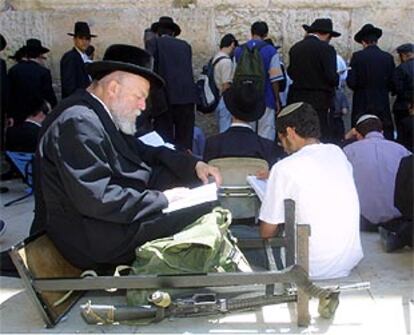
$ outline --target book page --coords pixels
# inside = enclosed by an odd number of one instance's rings
[[[149,146],[155,147],[164,146],[173,150],[175,150],[175,148],[173,144],[164,141],[162,137],[155,131],[153,131],[137,138],[145,144]]]
[[[188,195],[184,198],[174,201],[169,204],[167,208],[163,209],[163,213],[167,213],[175,211],[181,209],[190,207],[204,203],[217,200],[217,186],[214,182],[209,184],[203,185],[189,190]]]
[[[259,179],[255,176],[247,176],[247,183],[253,188],[260,200],[261,201],[263,201],[265,195],[267,183],[267,179]]]

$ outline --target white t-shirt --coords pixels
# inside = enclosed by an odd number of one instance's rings
[[[278,162],[272,167],[260,213],[260,219],[271,224],[284,223],[284,199],[293,199],[296,205],[295,220],[296,224],[309,224],[311,229],[309,249],[310,278],[315,279],[327,279],[347,276],[363,257],[359,231],[359,204],[351,166],[346,157],[340,148],[331,144],[313,144],[307,145],[297,152]]]
[[[213,57],[213,62],[215,61],[220,57],[226,57],[217,62],[214,68],[214,77],[215,83],[221,94],[224,83],[231,83],[233,79],[235,67],[233,62],[229,55],[221,51],[220,51]]]

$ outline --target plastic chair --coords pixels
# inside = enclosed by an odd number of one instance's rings
[[[237,220],[254,218],[255,221],[256,219],[260,205],[258,197],[246,180],[248,175],[255,175],[258,170],[263,169],[269,170],[268,164],[265,160],[256,158],[240,157],[227,157],[210,160],[209,164],[218,168],[222,174],[223,182],[218,193],[218,198],[222,206],[230,210],[233,218]]]
[[[18,170],[22,176],[23,181],[28,187],[25,195],[10,201],[3,205],[7,207],[15,203],[27,198],[33,194],[33,169],[34,153],[18,152],[6,151],[6,155],[7,155]]]

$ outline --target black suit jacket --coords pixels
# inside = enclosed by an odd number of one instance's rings
[[[19,125],[7,128],[6,135],[6,150],[13,151],[34,153],[36,150],[38,135],[41,127],[38,125],[31,122],[26,121]]]
[[[393,73],[392,81],[393,87],[392,86],[393,92],[396,96],[396,98],[393,107],[393,111],[394,115],[398,121],[402,118],[408,116],[409,102],[408,93],[413,94],[414,90],[414,59],[411,59],[403,63],[396,67]]]
[[[62,99],[70,95],[78,89],[81,88],[86,88],[90,83],[90,79],[85,69],[85,65],[83,60],[81,56],[77,50],[75,48],[65,53],[62,57],[60,63],[61,84],[62,92]]]
[[[339,81],[339,77],[336,71],[336,52],[334,48],[326,42],[322,41],[315,36],[310,35],[293,45],[289,52],[290,64],[287,70],[289,75],[293,82],[289,89],[289,103],[300,101],[304,101],[310,103],[317,109],[325,109],[329,108],[331,100]]]
[[[10,86],[10,108],[9,106],[10,116],[14,118],[17,123],[22,123],[32,111],[28,110],[28,106],[26,102],[33,96],[37,96],[49,102],[53,108],[56,105],[57,101],[52,85],[52,80],[50,70],[39,64],[34,61],[28,60],[30,61],[23,61],[15,65],[10,69],[8,74]]]
[[[161,37],[155,38],[148,42],[148,50],[154,57],[154,70],[165,80],[166,84],[165,89],[169,105],[196,103],[197,101],[196,87],[194,81],[192,63],[192,51],[191,46],[185,41],[166,35]]]
[[[204,161],[208,161],[215,158],[232,157],[245,157],[260,158],[266,160],[271,167],[283,154],[282,150],[273,142],[256,134],[251,128],[236,126],[232,126],[221,134],[215,135],[207,139],[203,156]]]
[[[391,123],[391,127],[392,125],[390,110],[389,93],[392,86],[392,76],[395,66],[393,58],[389,53],[382,51],[376,44],[365,48],[353,54],[351,60],[350,65],[351,69],[348,73],[347,82],[348,86],[354,91],[352,109],[352,120],[354,125],[360,115],[367,113],[375,114],[381,118],[385,125]]]
[[[87,92],[80,90],[61,102],[43,122],[35,162],[35,219],[31,229],[31,233],[45,229],[63,255],[74,264],[83,268],[93,268],[100,265],[112,265],[128,263],[133,260],[135,247],[147,241],[160,237],[164,237],[176,232],[172,216],[162,215],[161,210],[169,204],[163,193],[150,188],[149,184],[154,173],[153,167],[162,165],[173,173],[179,174],[183,183],[196,179],[195,168],[197,160],[188,154],[180,153],[162,147],[154,148],[146,146],[131,136],[123,136],[118,130],[103,106]],[[183,227],[193,221],[179,218],[179,227]]]

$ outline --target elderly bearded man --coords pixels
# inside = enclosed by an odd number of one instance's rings
[[[40,137],[36,160],[36,212],[32,233],[44,229],[60,251],[70,262],[81,268],[93,268],[105,271],[118,264],[132,262],[135,248],[147,241],[174,234],[211,209],[214,203],[208,203],[167,214],[161,212],[169,203],[186,195],[186,189],[173,187],[205,182],[211,175],[220,184],[218,170],[184,153],[179,153],[166,148],[153,148],[137,142],[133,136],[135,132],[135,119],[146,107],[146,102],[151,86],[163,86],[163,80],[152,71],[152,57],[142,49],[126,45],[112,45],[107,49],[102,61],[87,64],[85,68],[94,81],[86,90],[77,92],[62,102],[45,121]]]

